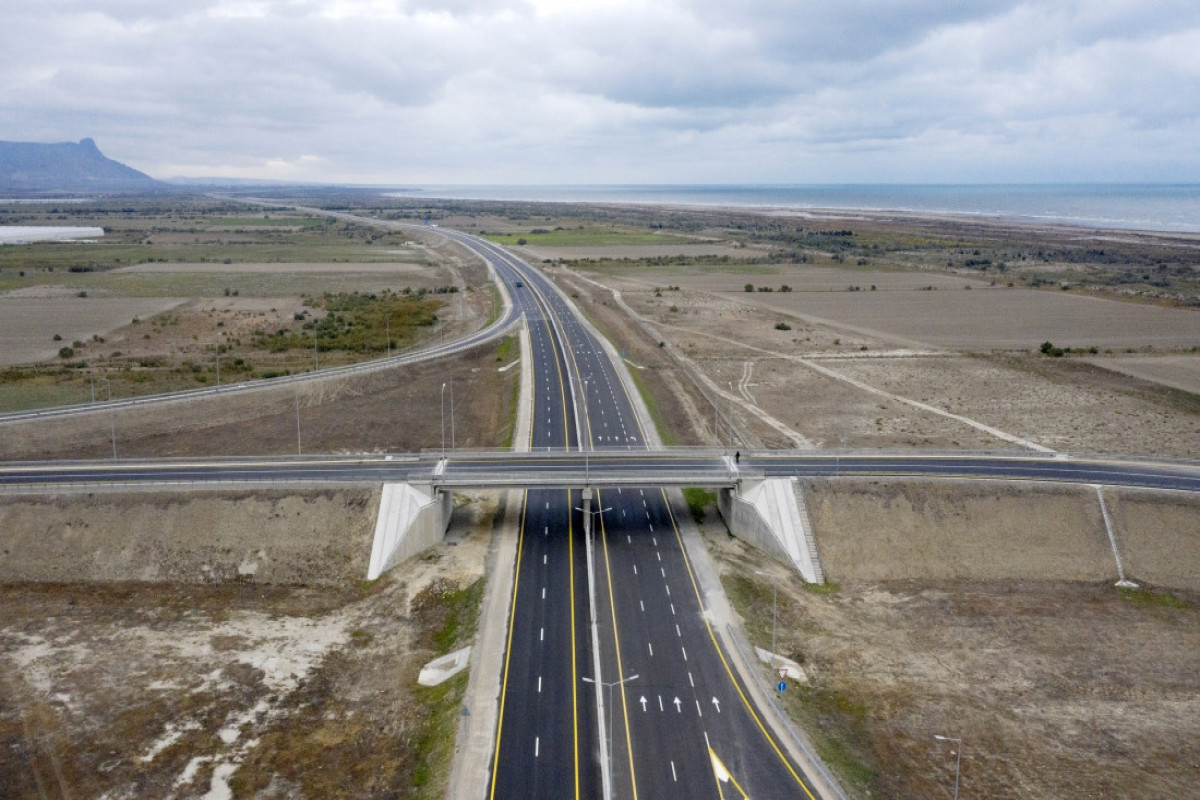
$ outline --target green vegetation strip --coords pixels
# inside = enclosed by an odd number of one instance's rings
[[[822,761],[837,775],[844,789],[855,797],[870,797],[873,782],[878,774],[870,733],[867,726],[868,707],[852,695],[820,677],[812,677],[809,685],[793,683],[778,698],[787,714],[808,736]],[[734,572],[721,576],[728,599],[744,621],[747,636],[756,647],[771,648],[774,593],[770,581],[760,581],[742,573]],[[779,593],[779,616],[784,620],[790,618],[786,593]],[[803,664],[803,653],[784,653],[790,658]],[[787,650],[786,636],[780,640],[779,650]],[[838,591],[834,584],[826,591],[815,592],[821,594]]]
[[[499,244],[510,245],[577,247],[602,246],[675,245],[686,243],[699,243],[705,241],[686,237],[635,230],[623,230],[604,227],[586,227],[584,228],[547,230],[543,229],[534,229],[528,233],[488,234],[488,239]]]

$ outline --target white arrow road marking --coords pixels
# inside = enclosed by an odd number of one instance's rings
[[[640,697],[639,701],[642,707],[643,712],[647,712],[647,699],[644,695]]]
[[[720,710],[720,703],[718,699],[714,696],[711,701],[716,708],[717,713],[721,713]]]
[[[677,709],[677,713],[681,713],[681,700],[676,696],[673,701]]]

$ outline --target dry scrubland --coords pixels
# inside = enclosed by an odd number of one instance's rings
[[[388,219],[417,219],[525,238],[531,257],[576,261],[540,265],[626,353],[667,442],[725,442],[731,413],[738,446],[1020,447],[948,413],[1061,449],[1198,456],[1200,416],[1194,386],[1196,310],[1098,302],[1077,290],[1174,304],[1193,290],[1194,242],[1124,233],[1115,241],[1079,233],[908,217],[758,216],[740,212],[447,204],[441,209],[368,198],[364,209]],[[370,587],[356,584],[375,491],[343,488],[256,497],[198,491],[183,497],[3,498],[4,570],[71,582],[3,585],[0,794],[194,795],[227,781],[239,796],[416,795],[432,790],[447,762],[463,682],[436,693],[413,689],[416,669],[468,636],[496,503],[488,499],[459,510],[449,542]],[[1200,638],[1200,507],[1189,497],[1111,489],[1105,492],[1127,573],[1153,589],[1120,593],[1094,490],[1075,488],[843,481],[810,484],[809,504],[832,587],[811,592],[778,565],[780,650],[803,662],[812,680],[782,698],[858,796],[938,797],[953,790],[953,755],[932,734],[963,737],[963,796],[1187,795],[1195,784],[1200,692],[1194,672]],[[257,231],[241,220],[149,232],[126,220],[106,237],[127,266],[139,248],[178,248],[219,262],[210,274],[146,264],[113,276],[127,296],[180,297],[165,287],[185,285],[206,298],[206,314],[289,313],[263,245],[277,246],[297,264],[332,264],[351,248],[362,261],[429,264],[400,243],[310,220],[265,220]],[[436,449],[443,363],[306,386],[299,394],[305,451]],[[290,390],[190,404],[185,422],[174,405],[116,416],[121,455],[293,453],[296,395]],[[516,375],[495,370],[515,357],[512,340],[453,359],[459,444],[497,445],[509,436]],[[108,455],[109,418],[98,414],[69,422],[0,429],[0,459]],[[705,534],[755,644],[769,645],[773,583],[754,574],[764,561],[710,522]],[[1115,352],[1049,358],[1027,352],[1046,338]],[[21,290],[10,263],[0,263],[0,287]],[[319,270],[298,269],[288,281],[326,280]],[[1069,275],[1072,291],[1032,291]],[[219,519],[214,537],[178,539]],[[77,260],[79,251],[56,244],[46,256]],[[223,271],[238,264],[269,265],[240,276]],[[25,565],[6,542],[17,529]],[[356,281],[396,278],[363,268]],[[575,271],[620,290],[621,300]],[[777,291],[745,293],[745,282]],[[223,299],[235,279],[241,296]]]
[[[1193,667],[1200,642],[1200,501],[1189,496],[1109,489],[1106,494],[1127,572],[1136,579],[1175,589],[1121,590],[1112,587],[1117,572],[1093,489],[1013,486],[1005,484],[839,480],[808,483],[809,507],[831,586],[814,592],[780,564],[769,564],[767,577],[756,576],[763,556],[728,536],[718,524],[705,530],[726,587],[756,645],[770,648],[774,586],[779,586],[778,651],[802,663],[811,683],[791,687],[782,698],[790,714],[804,725],[824,758],[838,769],[853,797],[948,797],[954,782],[954,756],[935,733],[964,739],[961,795],[994,797],[1189,796],[1195,784],[1195,742],[1200,735],[1200,682]]]
[[[218,359],[224,383],[312,369],[319,353],[321,365],[350,363],[385,355],[390,331],[393,352],[477,330],[495,311],[494,292],[484,265],[444,239],[276,210],[258,211],[213,201],[148,200],[120,213],[102,203],[73,206],[71,213],[107,228],[105,239],[88,245],[52,243],[0,248],[0,335],[8,345],[0,354],[0,411],[87,402],[92,398],[92,377],[101,385],[101,394],[126,397],[216,384]]]
[[[737,440],[747,447],[765,446],[1007,448],[1021,445],[946,415],[953,414],[1055,450],[1200,457],[1200,400],[1184,391],[1105,367],[1106,357],[1052,359],[1022,351],[981,352],[973,347],[978,315],[913,311],[909,329],[880,332],[842,318],[833,325],[776,309],[777,299],[804,296],[803,291],[762,293],[731,290],[734,282],[800,287],[806,267],[794,264],[770,277],[709,272],[695,278],[675,272],[648,279],[592,273],[589,277],[619,291],[622,300],[653,330],[631,324],[612,294],[556,266],[548,271],[637,362],[681,386],[693,383],[690,374],[703,373],[723,392],[674,388],[690,396],[682,412],[668,409],[670,393],[663,390],[657,404],[664,414],[685,415],[675,434],[683,441],[714,442],[713,401],[722,417],[733,394]],[[1146,330],[1136,320],[1161,320],[1164,313],[1178,315],[1166,328],[1179,344],[1200,339],[1200,312],[1027,290],[986,288],[973,291],[901,289],[872,291],[864,280],[864,292],[815,292],[832,297],[862,298],[882,308],[892,296],[927,298],[970,296],[1004,309],[1021,296],[1048,298],[1047,319],[1066,324],[1055,310],[1062,303],[1106,306],[1094,326],[1089,315],[1075,315],[1076,337],[1099,339],[1098,329],[1112,330],[1109,318],[1125,319],[1132,343]],[[944,336],[966,342],[959,351],[911,337],[916,325],[953,331]],[[1173,355],[1172,384],[1187,383],[1200,359]],[[1038,325],[1016,316],[1005,323],[1008,337]],[[924,282],[926,277],[903,274],[894,283]],[[963,279],[931,275],[930,285]],[[763,420],[782,422],[790,434]]]
[[[458,447],[479,448],[507,446],[513,434],[518,376],[516,369],[501,373],[498,368],[516,359],[516,337],[506,338],[445,359],[397,367],[368,374],[202,398],[71,417],[0,426],[0,459],[111,458],[114,430],[119,457],[270,455],[288,455],[297,453],[297,405],[300,422],[300,448],[303,453],[414,452],[441,448],[440,407],[442,381],[454,381],[454,432]]]
[[[472,640],[497,498],[488,497],[457,507],[447,542],[372,585],[363,583],[379,489],[339,487],[266,493],[210,492],[4,499],[4,525],[30,520],[18,550],[5,541],[5,568],[27,573],[40,582],[5,582],[0,588],[5,615],[0,624],[0,793],[4,797],[191,797],[231,790],[235,797],[440,797],[448,774],[465,674],[433,690],[416,686],[421,665]],[[55,562],[52,541],[75,559],[71,566]]]

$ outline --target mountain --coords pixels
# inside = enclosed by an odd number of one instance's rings
[[[91,138],[84,138],[78,143],[62,143],[48,144],[0,141],[0,191],[65,192],[125,192],[161,189],[164,185],[141,172],[104,156]]]

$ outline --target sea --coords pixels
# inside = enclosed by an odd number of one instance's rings
[[[399,197],[523,201],[678,205],[790,209],[825,209],[849,211],[885,211],[998,218],[1031,223],[1048,223],[1112,229],[1200,233],[1200,184],[1031,184],[943,185],[924,184],[742,185],[592,185],[502,186],[428,185],[408,187],[386,194]]]

